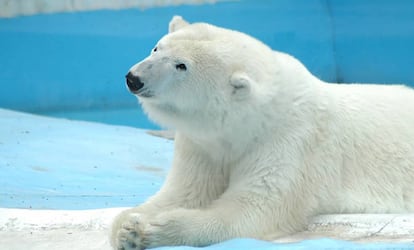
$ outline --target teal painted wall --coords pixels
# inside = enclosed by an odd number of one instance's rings
[[[146,56],[160,37],[166,33],[169,20],[176,14],[181,15],[191,22],[201,21],[245,32],[263,41],[275,49],[289,53],[301,60],[315,75],[327,81],[342,82],[404,83],[414,87],[414,1],[408,0],[294,0],[260,1],[246,0],[200,5],[157,8],[142,10],[100,11],[73,13],[39,15],[6,19],[0,19],[0,83],[2,87],[0,94],[0,107],[32,112],[41,112],[97,108],[106,109],[132,107],[138,106],[136,99],[126,91],[124,84],[124,76],[129,67]]]

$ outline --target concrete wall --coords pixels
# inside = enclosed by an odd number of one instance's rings
[[[48,0],[0,0],[0,17],[12,17],[24,15],[29,15],[45,13],[70,12],[86,11],[90,10],[111,9],[115,10],[117,9],[138,8],[142,9],[156,7],[170,6],[184,4],[196,4],[213,3],[217,1],[213,0],[114,0]]]
[[[261,1],[245,0],[239,1],[219,2],[215,4],[170,6],[161,8],[135,9],[112,11],[107,10],[71,13],[48,14],[10,18],[0,18],[0,83],[2,87],[0,94],[0,107],[29,111],[36,111],[123,107],[136,106],[136,99],[125,90],[124,83],[124,76],[129,67],[146,56],[160,37],[166,33],[169,20],[175,14],[181,15],[192,22],[203,21],[245,32],[265,42],[275,49],[287,52],[297,57],[317,76],[327,81],[342,82],[404,83],[414,85],[414,0],[379,0],[375,1],[363,0],[295,0]]]

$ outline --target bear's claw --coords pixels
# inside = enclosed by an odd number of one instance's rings
[[[117,249],[120,250],[139,250],[143,249],[141,235],[140,231],[139,215],[137,214],[130,214],[129,219],[128,221],[123,224],[122,225],[121,229],[119,229],[117,236]]]

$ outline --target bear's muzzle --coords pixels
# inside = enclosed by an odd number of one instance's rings
[[[140,79],[139,77],[134,75],[129,71],[127,75],[126,76],[126,83],[130,91],[135,94],[138,94],[139,90],[143,88],[144,84]]]

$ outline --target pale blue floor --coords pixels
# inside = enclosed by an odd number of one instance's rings
[[[158,190],[171,162],[173,147],[174,142],[148,135],[142,130],[135,128],[50,118],[13,112],[0,109],[0,207],[17,208],[50,209],[83,209],[132,206],[141,203],[148,197]]]
[[[350,250],[354,249],[367,250],[380,250],[391,249],[395,250],[400,249],[414,249],[414,245],[404,244],[387,244],[379,243],[361,244],[344,241],[334,240],[330,239],[326,239],[308,240],[296,243],[292,243],[278,244],[270,242],[262,241],[251,239],[235,239],[207,247],[204,249],[213,250],[253,250],[257,249],[264,250],[300,250],[333,249]],[[174,250],[194,250],[200,248],[190,247],[163,247],[157,249],[162,250],[160,249],[167,250],[169,249]]]

